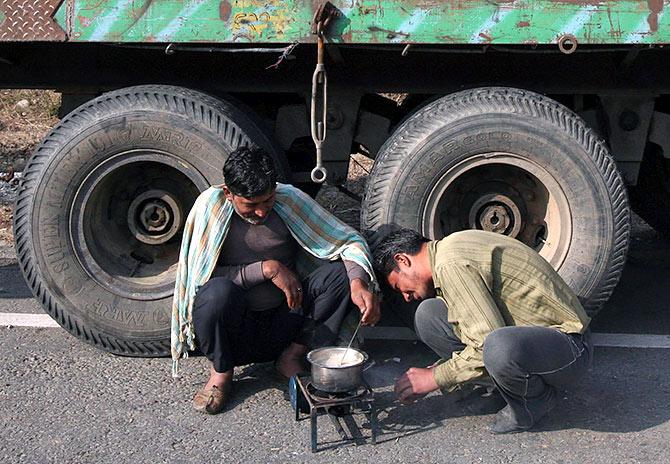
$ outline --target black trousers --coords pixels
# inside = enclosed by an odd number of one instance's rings
[[[532,326],[510,326],[496,329],[489,334],[484,341],[483,354],[484,366],[501,394],[510,407],[517,424],[531,426],[549,410],[553,407],[557,389],[573,383],[587,371],[592,359],[592,347],[589,330],[584,334],[567,334],[553,328]],[[448,320],[448,310],[444,301],[436,298],[423,301],[416,310],[415,321],[416,331],[420,338],[443,359],[449,359],[454,351],[461,351],[465,346],[454,333],[452,325]]]
[[[202,352],[213,364],[214,369],[221,374],[237,366],[257,362],[275,361],[285,348],[293,342],[303,344],[313,348],[324,346],[334,343],[343,320],[352,308],[349,283],[345,267],[341,262],[323,264],[302,281],[303,301],[301,308],[290,310],[285,303],[279,307],[263,311],[253,311],[248,308],[245,291],[224,277],[216,277],[211,279],[196,292],[193,309],[193,320],[197,344]]]

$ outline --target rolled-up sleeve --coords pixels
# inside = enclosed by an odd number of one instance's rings
[[[344,265],[350,282],[356,279],[360,279],[366,283],[366,284],[370,284],[370,279],[367,273],[363,267],[356,263],[352,261],[347,260],[343,260]]]
[[[253,263],[242,265],[217,266],[213,272],[212,277],[224,277],[229,279],[238,286],[244,289],[248,289],[258,285],[266,280],[262,268],[262,261],[258,261]]]

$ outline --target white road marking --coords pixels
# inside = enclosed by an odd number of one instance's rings
[[[670,335],[621,334],[592,333],[593,346],[650,349],[661,349],[670,348]],[[60,327],[48,314],[11,313],[0,313],[0,327],[12,326],[17,327],[51,327],[56,328]],[[375,339],[416,340],[416,335],[411,329],[404,327],[366,327],[361,329],[364,338]]]
[[[592,333],[592,341],[594,346],[603,347],[637,348],[644,349],[663,349],[670,348],[670,335],[621,334],[597,333]],[[364,338],[375,339],[412,340],[417,340],[417,336],[411,329],[404,327],[365,327],[361,329]]]
[[[7,326],[36,327],[61,327],[49,315],[45,314],[12,313],[0,313],[0,326],[6,327]]]
[[[647,348],[651,349],[660,348],[670,348],[670,335],[656,335],[634,334],[620,334],[598,333],[593,333],[592,338],[594,346],[607,347],[638,348]]]

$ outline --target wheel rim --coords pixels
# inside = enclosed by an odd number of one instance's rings
[[[542,166],[526,158],[511,153],[495,152],[472,156],[449,169],[442,175],[429,194],[423,213],[423,234],[438,239],[458,230],[478,229],[501,233],[518,239],[533,248],[555,268],[559,268],[564,261],[568,251],[572,233],[572,218],[568,200],[558,181]]]
[[[208,187],[208,182],[195,168],[180,158],[165,152],[141,150],[130,150],[111,157],[98,165],[84,180],[75,195],[70,216],[70,231],[74,253],[89,277],[112,293],[122,297],[138,300],[154,300],[169,297],[173,292],[176,267],[178,261],[182,227],[186,216],[199,193]]]

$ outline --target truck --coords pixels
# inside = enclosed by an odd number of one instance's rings
[[[323,181],[336,186],[345,183],[351,153],[362,153],[374,161],[361,201],[361,229],[372,242],[385,230],[408,226],[435,240],[462,229],[477,228],[513,236],[538,251],[573,288],[592,317],[603,307],[622,274],[629,242],[631,207],[661,233],[670,232],[670,57],[664,45],[670,41],[669,2],[661,0],[334,0],[326,3],[301,0],[1,0],[0,5],[0,85],[5,88],[50,88],[61,92],[63,118],[35,150],[24,170],[14,212],[15,250],[26,282],[47,313],[73,335],[114,354],[155,357],[169,353],[171,302],[183,224],[196,197],[207,187],[221,183],[223,161],[238,146],[255,144],[271,152],[283,179],[314,193]]]

